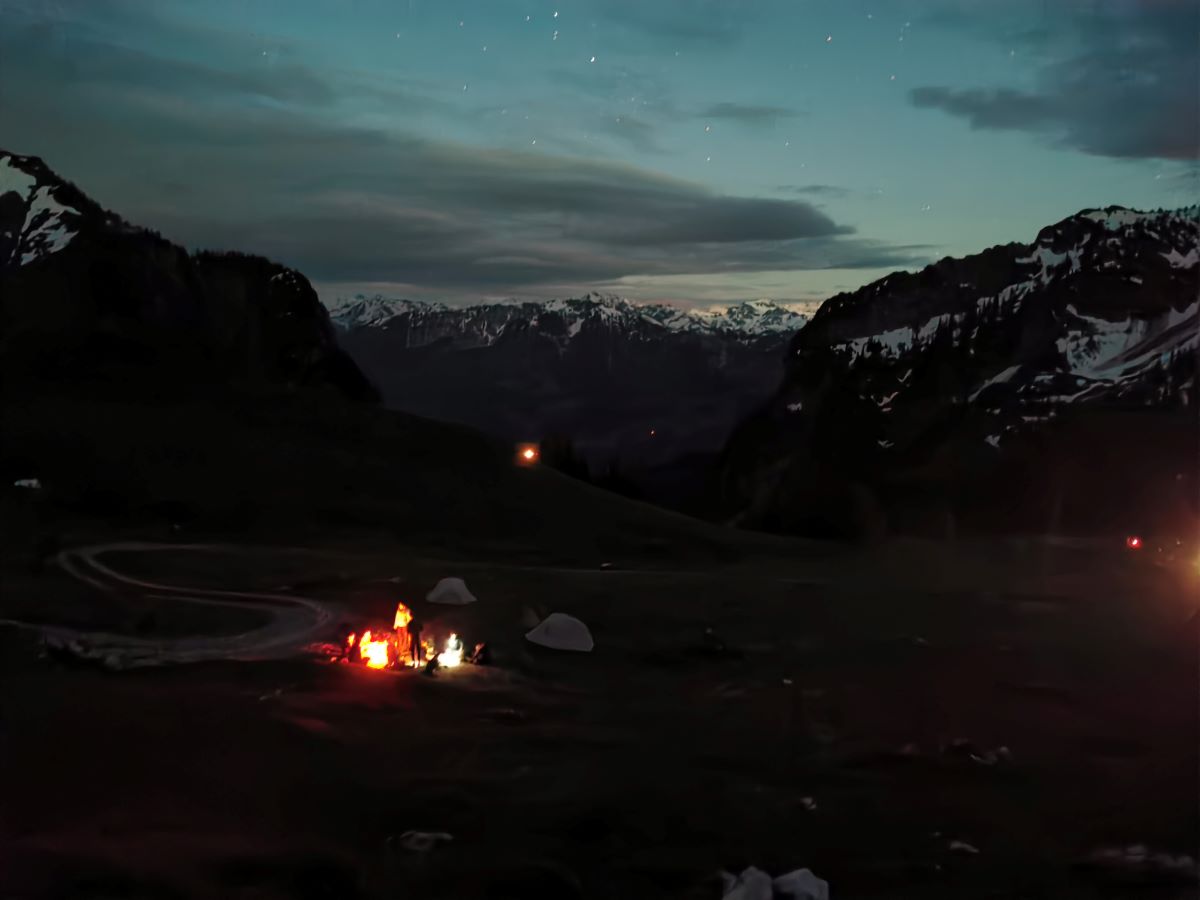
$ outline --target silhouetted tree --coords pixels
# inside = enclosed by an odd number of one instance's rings
[[[571,438],[565,435],[554,433],[544,437],[540,445],[541,462],[572,477],[586,481],[590,480],[590,471],[586,461],[578,453]]]
[[[618,458],[608,463],[598,476],[594,477],[591,481],[597,486],[620,495],[634,499],[644,499],[644,491],[630,478],[625,473]]]

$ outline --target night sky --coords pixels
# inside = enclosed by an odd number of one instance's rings
[[[1200,201],[1196,160],[1200,111],[1200,5],[1193,0],[762,0],[0,0],[0,148],[40,156],[107,206],[184,244],[262,253],[300,268],[327,298],[359,291],[448,301],[573,295],[589,290],[688,303],[759,297],[811,302],[902,268],[1034,236],[1039,228],[1091,205],[1177,206]]]

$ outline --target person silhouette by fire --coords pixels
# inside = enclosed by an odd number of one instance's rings
[[[405,627],[411,648],[413,664],[418,665],[422,663],[422,651],[421,634],[423,627],[421,623],[413,616],[409,621]]]

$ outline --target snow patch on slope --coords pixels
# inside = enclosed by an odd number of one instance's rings
[[[1192,247],[1187,254],[1181,254],[1177,249],[1172,249],[1167,253],[1159,254],[1164,257],[1172,268],[1181,269],[1189,269],[1197,266],[1200,262],[1200,247]]]
[[[64,249],[76,235],[75,221],[82,216],[77,209],[63,204],[55,197],[56,184],[39,184],[38,177],[21,166],[27,159],[9,154],[0,154],[0,196],[19,196],[21,203],[5,231],[0,237],[13,242],[9,261],[16,260],[19,265],[27,265]]]
[[[1124,208],[1115,207],[1108,210],[1093,210],[1082,213],[1081,217],[1102,224],[1108,231],[1117,231],[1140,222],[1149,217],[1148,214]]]
[[[77,233],[70,225],[68,217],[77,215],[77,211],[61,204],[52,196],[53,187],[43,186],[36,189],[29,203],[29,208],[26,218],[26,228],[21,240],[21,265],[26,265],[46,256],[59,252],[67,246]]]
[[[1030,256],[1016,259],[1017,264],[1040,264],[1040,270],[1035,280],[1045,284],[1049,282],[1053,276],[1052,270],[1058,268],[1064,262],[1070,259],[1072,273],[1079,270],[1079,250],[1068,252],[1056,252],[1044,246],[1037,246]]]
[[[895,357],[923,342],[928,341],[944,326],[955,323],[959,318],[946,313],[929,319],[919,326],[903,326],[872,335],[847,340],[838,345],[843,351],[848,351],[854,360],[863,355],[867,348],[876,345],[880,353],[885,357]]]
[[[973,401],[985,390],[993,385],[1009,382],[1016,373],[1020,370],[1021,366],[1019,364],[1010,367],[997,374],[984,383],[969,396],[969,401]]]
[[[1102,372],[1120,354],[1141,341],[1145,334],[1147,322],[1129,318],[1113,321],[1079,314],[1073,306],[1068,306],[1066,311],[1074,317],[1076,323],[1058,343],[1058,347],[1065,357],[1071,374],[1092,379],[1103,377]]]
[[[1172,353],[1194,348],[1199,340],[1196,327],[1199,301],[1181,310],[1172,309],[1167,314],[1152,318],[1126,318],[1114,321],[1080,314],[1072,305],[1066,308],[1073,318],[1065,336],[1059,339],[1057,345],[1071,374],[1090,380],[1119,380],[1136,375],[1147,366],[1166,361]]]

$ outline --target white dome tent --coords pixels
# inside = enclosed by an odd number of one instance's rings
[[[469,591],[463,579],[455,577],[448,577],[440,580],[437,584],[426,596],[426,600],[431,603],[446,605],[465,605],[477,602],[477,598]]]
[[[526,640],[537,645],[553,649],[577,652],[591,652],[594,647],[594,641],[588,627],[581,621],[571,616],[561,613],[552,613],[526,634]]]

